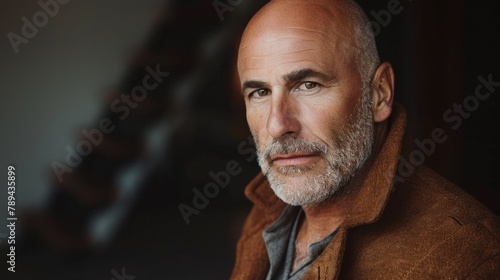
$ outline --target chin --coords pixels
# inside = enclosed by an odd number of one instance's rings
[[[326,200],[337,192],[340,186],[332,176],[325,176],[325,172],[318,172],[311,168],[303,170],[297,170],[297,172],[292,172],[288,169],[288,173],[285,174],[281,172],[272,171],[266,175],[271,187],[277,196],[286,203],[295,206],[307,206],[319,204]]]

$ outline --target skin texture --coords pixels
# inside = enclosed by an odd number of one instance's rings
[[[247,120],[260,151],[278,139],[295,138],[326,144],[331,149],[339,149],[339,137],[344,139],[357,116],[365,93],[371,101],[371,113],[374,139],[371,149],[371,155],[350,181],[341,190],[322,202],[303,206],[305,214],[297,235],[294,269],[303,261],[309,244],[323,239],[343,222],[372,161],[384,142],[388,128],[387,120],[391,112],[394,92],[394,77],[391,65],[384,62],[378,67],[365,91],[354,51],[356,43],[353,39],[353,24],[348,14],[353,8],[349,2],[341,0],[298,1],[274,0],[258,12],[247,26],[241,41],[238,59],[238,70],[247,111]],[[321,176],[327,163],[324,158],[316,153],[292,153],[272,156],[268,161],[271,172],[277,173],[281,170],[303,170],[299,172],[280,173],[280,177],[288,187],[297,189],[307,184],[311,177]]]

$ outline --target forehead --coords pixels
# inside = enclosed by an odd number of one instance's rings
[[[271,32],[267,32],[241,48],[238,63],[240,73],[246,72],[271,70],[281,68],[292,68],[295,66],[302,68],[313,68],[326,69],[332,67],[335,62],[343,58],[340,42],[328,40],[316,32],[304,31],[297,28],[286,32],[281,32],[277,33]]]
[[[241,76],[246,76],[256,72],[271,71],[284,72],[282,71],[297,70],[292,68],[315,68],[319,70],[324,70],[347,63],[348,57],[348,52],[351,39],[348,31],[350,27],[342,17],[338,16],[335,10],[327,9],[323,5],[315,3],[305,3],[299,2],[293,5],[266,7],[254,17],[246,29],[241,41],[238,58],[238,69]]]

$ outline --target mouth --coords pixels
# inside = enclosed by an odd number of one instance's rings
[[[293,154],[279,155],[275,155],[271,157],[270,162],[272,165],[283,166],[293,166],[306,165],[311,164],[320,159],[320,155],[315,153],[311,154],[307,154],[295,153]]]

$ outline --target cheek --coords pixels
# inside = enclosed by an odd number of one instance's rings
[[[356,116],[358,104],[357,103],[357,98],[333,99],[322,98],[321,100],[310,100],[310,102],[302,101],[301,117],[301,121],[303,129],[303,134],[305,138],[312,137],[331,144],[332,140],[333,142],[332,136],[338,135],[348,123],[350,118],[352,118]]]
[[[265,112],[262,110],[257,110],[256,108],[252,108],[250,109],[247,107],[246,115],[247,121],[249,127],[253,137],[260,143],[265,143],[265,139],[266,125],[267,121]]]
[[[323,106],[318,106],[314,108],[306,108],[302,115],[302,126],[303,130],[302,133],[304,138],[308,138],[312,137],[328,143],[331,141],[331,135],[332,131],[336,131],[336,127],[341,123],[341,117],[335,114],[335,110],[331,107]]]

